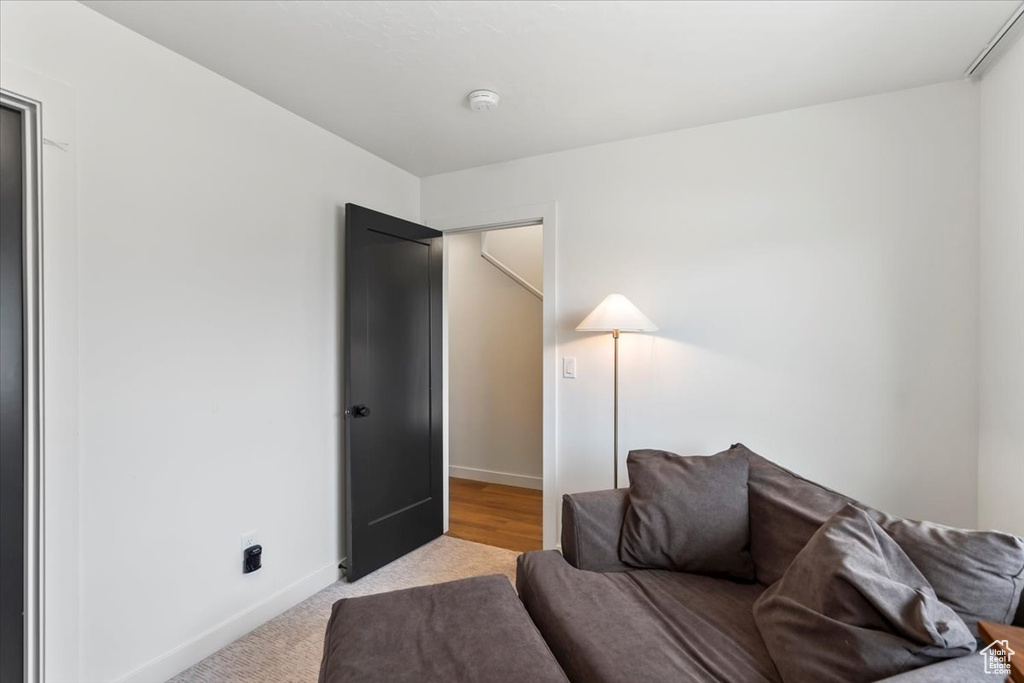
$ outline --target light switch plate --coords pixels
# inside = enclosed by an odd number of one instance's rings
[[[563,378],[574,379],[577,377],[576,372],[576,359],[573,357],[563,357]]]

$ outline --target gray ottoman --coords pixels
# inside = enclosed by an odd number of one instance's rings
[[[531,620],[507,578],[502,575],[492,575],[362,597],[343,599],[334,604],[327,628],[319,683],[424,683],[432,681],[458,683],[568,683],[567,679]]]

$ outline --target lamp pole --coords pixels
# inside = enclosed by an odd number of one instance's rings
[[[612,333],[614,345],[614,377],[613,386],[614,400],[613,419],[614,425],[613,429],[614,437],[614,456],[613,460],[614,468],[614,488],[619,488],[618,477],[618,372],[619,329],[613,329]]]

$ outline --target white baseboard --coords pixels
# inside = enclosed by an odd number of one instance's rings
[[[452,477],[533,489],[538,490],[543,490],[543,478],[481,469],[457,466],[451,465],[448,473]]]
[[[116,683],[160,683],[169,679],[319,591],[338,580],[340,576],[339,562],[333,562],[275,593],[249,608],[227,619],[172,650],[156,658],[118,679]]]

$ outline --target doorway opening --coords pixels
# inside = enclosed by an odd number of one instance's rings
[[[520,552],[543,548],[544,421],[544,223],[534,222],[529,224],[464,231],[446,235],[445,259],[447,274],[448,431],[449,535]]]

